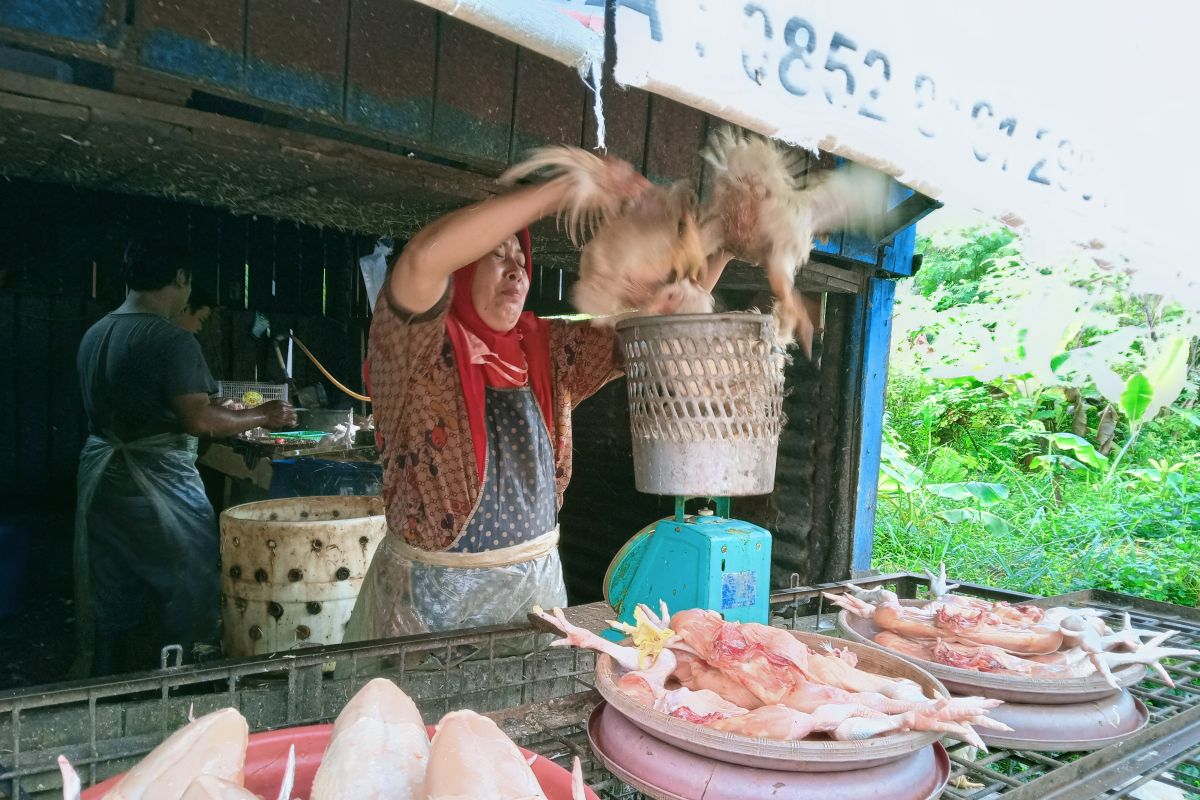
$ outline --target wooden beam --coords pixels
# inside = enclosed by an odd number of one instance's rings
[[[498,187],[490,177],[361,145],[271,127],[186,108],[0,71],[0,115],[11,134],[9,144],[0,154],[0,169],[11,175],[201,202],[233,210],[375,233],[407,235],[434,216],[459,205],[491,196]],[[30,141],[12,141],[25,130],[31,131]]]

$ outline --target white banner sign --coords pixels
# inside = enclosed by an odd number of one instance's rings
[[[1135,270],[1136,289],[1166,293],[1200,310],[1200,292],[1191,244],[1193,195],[1200,182],[1193,146],[1197,117],[1183,87],[1190,86],[1189,37],[1200,21],[1192,3],[1137,7],[1109,2],[901,3],[874,0],[827,2],[795,0],[618,0],[616,80],[676,99],[752,130],[807,148],[829,151],[882,169],[914,189],[946,202],[948,211],[977,210],[1023,230],[1043,257],[1062,257],[1063,244],[1086,252],[1103,266]]]

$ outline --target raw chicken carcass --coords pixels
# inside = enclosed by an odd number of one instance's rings
[[[1162,643],[1178,633],[1135,629],[1127,612],[1120,630],[1111,629],[1098,609],[1018,605],[953,594],[942,563],[938,576],[927,570],[933,600],[921,605],[902,605],[895,594],[882,588],[866,591],[850,586],[845,594],[824,596],[854,615],[871,620],[883,630],[875,636],[876,643],[907,656],[959,668],[1047,680],[1084,677],[1098,672],[1112,688],[1121,688],[1113,670],[1132,664],[1143,664],[1154,670],[1165,684],[1173,686],[1172,678],[1160,662],[1163,658],[1194,658],[1200,655],[1196,650],[1164,647]]]
[[[330,741],[314,780],[311,800],[339,800],[343,798],[359,800],[421,800],[430,754],[430,744],[420,713],[409,697],[389,680],[376,677],[359,690],[342,711],[335,722]]]
[[[181,800],[260,800],[259,796],[240,785],[226,780],[203,774],[194,780],[183,795]]]
[[[248,724],[236,709],[228,708],[208,714],[193,721],[170,736],[137,764],[104,796],[106,800],[179,800],[199,776],[208,776],[241,786],[248,738]],[[79,779],[65,758],[60,756],[58,764],[63,775],[64,797],[68,800],[77,800],[81,789]]]
[[[238,782],[211,774],[201,774],[193,779],[182,795],[181,800],[260,800],[259,796],[247,790]],[[81,793],[81,782],[76,772],[65,757],[59,756],[58,763],[63,781],[63,795],[65,800],[79,800]],[[294,783],[295,765],[295,747],[291,746],[289,752],[284,774],[277,800],[291,800],[291,794]],[[143,795],[148,798],[158,798],[158,784],[156,783]],[[106,793],[105,798],[113,797],[112,793]]]
[[[885,211],[888,185],[885,175],[853,166],[833,171],[804,185],[806,167],[800,155],[760,136],[739,133],[728,127],[713,131],[703,155],[714,169],[711,197],[701,216],[701,237],[709,254],[723,248],[743,260],[763,266],[776,301],[775,310],[778,332],[783,341],[798,340],[806,355],[811,353],[814,320],[795,286],[796,271],[808,261],[815,236],[856,224]]]
[[[429,800],[546,800],[530,766],[517,747],[492,720],[469,710],[450,712],[439,722],[431,744],[429,769],[427,774],[425,796]]]
[[[982,608],[967,608],[937,600],[923,608],[902,606],[895,594],[884,590],[862,591],[851,588],[844,594],[823,593],[826,599],[855,615],[873,620],[878,627],[909,638],[924,640],[944,639],[968,644],[998,646],[1014,654],[1031,655],[1056,652],[1062,644],[1062,634],[1056,621],[1052,621],[1048,614],[1040,622],[1033,624],[1006,621]]]
[[[556,644],[587,647],[610,655],[616,662],[630,672],[618,679],[618,686],[645,705],[652,697],[657,710],[700,724],[745,727],[756,730],[795,731],[806,725],[822,725],[821,709],[831,705],[854,706],[862,716],[879,718],[892,713],[896,718],[880,725],[879,734],[912,726],[954,733],[963,740],[981,744],[970,723],[1003,728],[982,715],[1001,702],[979,698],[927,699],[915,683],[861,672],[840,655],[816,653],[785,631],[763,625],[728,623],[715,613],[696,609],[675,614],[669,625],[644,606],[638,609],[639,626],[620,626],[654,645],[658,638],[640,628],[656,626],[666,639],[666,647],[649,667],[642,667],[638,647],[619,646],[570,623],[557,608],[552,616],[536,608],[533,614],[565,635]],[[745,713],[780,704],[803,716],[775,711],[744,719]],[[870,728],[854,722],[842,731],[849,739],[868,735]],[[824,684],[807,673],[810,669],[821,678],[854,687],[868,688],[867,692]],[[666,690],[666,675],[681,683],[686,692]],[[847,716],[832,724],[833,729],[848,722]]]

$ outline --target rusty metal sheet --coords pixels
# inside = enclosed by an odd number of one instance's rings
[[[232,87],[241,87],[244,77],[246,0],[206,0],[202,3],[186,0],[156,0],[156,2],[140,3],[135,7],[134,27],[136,60],[142,65],[165,72]]]
[[[519,161],[529,149],[546,144],[581,145],[585,89],[576,71],[531,51],[521,50],[518,57],[516,101],[512,142],[512,161]]]
[[[651,180],[661,181],[687,180],[693,187],[699,188],[701,159],[699,155],[704,143],[705,131],[705,115],[701,112],[660,96],[651,96],[646,150],[645,173]]]
[[[516,64],[516,46],[468,24],[449,18],[440,18],[437,86],[435,99],[434,138],[436,146],[475,161],[507,163],[509,157]]]
[[[402,3],[395,0],[351,0],[350,13],[346,115],[346,122],[425,142],[432,136],[434,84],[437,49],[437,13],[415,3]]]
[[[245,90],[250,94],[265,100],[341,118],[343,114],[349,0],[248,0]]]

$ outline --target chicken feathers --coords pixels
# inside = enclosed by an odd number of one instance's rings
[[[809,258],[815,236],[861,222],[886,209],[887,177],[871,170],[853,167],[834,170],[815,180],[809,178],[801,155],[765,138],[721,128],[712,134],[702,156],[714,169],[711,197],[701,216],[701,236],[708,254],[723,248],[744,261],[764,266],[776,302],[774,310],[779,338],[785,343],[798,341],[806,354],[810,354],[814,323],[813,314],[794,287],[796,272]]]

